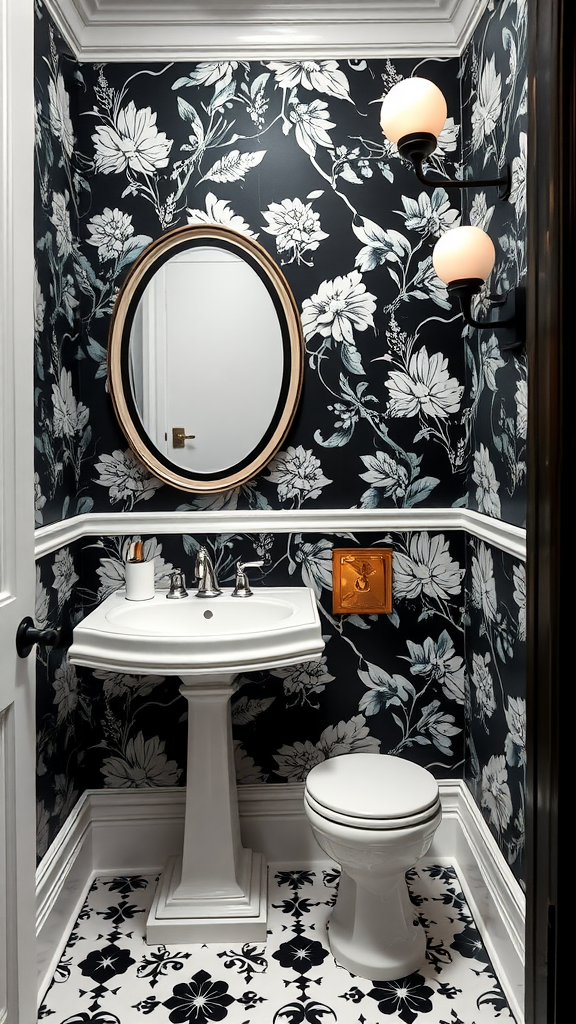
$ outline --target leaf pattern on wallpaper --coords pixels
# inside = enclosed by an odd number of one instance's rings
[[[265,156],[266,150],[242,155],[238,150],[233,150],[213,164],[200,181],[208,179],[217,182],[230,182],[244,179],[249,170],[257,166]]]
[[[326,646],[322,660],[246,677],[236,698],[235,751],[238,781],[277,784],[303,777],[309,765],[342,749],[397,751],[449,778],[461,770],[511,868],[522,878],[525,780],[525,571],[518,559],[476,541],[469,550],[463,533],[211,535],[200,539],[193,528],[195,511],[444,508],[461,506],[522,526],[526,499],[527,383],[525,357],[499,352],[497,332],[464,327],[432,265],[432,249],[439,236],[466,220],[489,231],[499,253],[494,271],[476,299],[475,316],[488,312],[491,292],[504,293],[526,275],[526,210],[527,120],[525,4],[513,0],[487,9],[461,59],[226,61],[76,64],[39,1],[37,10],[36,119],[35,413],[36,435],[35,517],[38,527],[85,512],[177,511],[188,516],[185,535],[143,537],[161,586],[171,566],[181,566],[190,582],[198,543],[207,544],[223,585],[233,585],[237,560],[264,560],[254,584],[311,586],[317,599]],[[256,479],[222,494],[183,494],[151,476],[135,457],[116,425],[106,381],[108,330],[116,296],[135,260],[162,232],[187,223],[217,222],[256,237],[283,269],[301,314],[306,354],[301,406],[281,449]],[[174,679],[67,671],[64,660],[38,648],[38,849],[41,856],[85,787],[183,784],[187,714]],[[103,537],[77,543],[39,561],[36,595],[37,622],[74,624],[89,607],[123,584],[126,538]],[[415,73],[431,76],[447,95],[449,115],[427,167],[438,183],[424,188],[379,129],[378,101],[393,84]],[[393,612],[386,616],[335,615],[332,610],[332,551],[337,546],[388,546],[394,551]],[[461,193],[442,186],[442,179],[499,173],[509,162],[512,193],[503,203],[490,187]]]

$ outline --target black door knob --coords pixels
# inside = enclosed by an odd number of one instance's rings
[[[33,620],[30,616],[23,618],[18,627],[16,637],[16,647],[19,657],[26,658],[30,653],[35,644],[40,643],[49,646],[53,646],[58,642],[59,634],[57,630],[49,628],[41,630],[35,627]]]

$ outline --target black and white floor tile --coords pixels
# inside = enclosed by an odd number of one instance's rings
[[[407,875],[411,897],[427,935],[427,960],[420,970],[394,983],[358,978],[336,963],[327,944],[327,921],[337,893],[339,870],[328,862],[299,870],[279,865],[270,866],[268,940],[262,943],[196,944],[183,947],[147,946],[144,939],[145,923],[157,880],[154,876],[99,877],[92,885],[38,1014],[39,1020],[62,1024],[136,1024],[150,1017],[154,1024],[359,1024],[481,1024],[514,1021],[452,867],[422,863]]]

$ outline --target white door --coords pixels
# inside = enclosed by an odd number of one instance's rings
[[[36,1019],[35,888],[35,696],[33,655],[27,659],[18,658],[15,645],[16,630],[22,618],[34,615],[35,576],[33,554],[33,249],[33,0],[0,0],[0,1024],[29,1024]]]

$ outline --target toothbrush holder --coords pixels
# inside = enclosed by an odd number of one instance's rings
[[[125,596],[127,600],[136,601],[143,601],[153,599],[155,590],[154,583],[154,559],[146,561],[127,560],[125,564]]]

